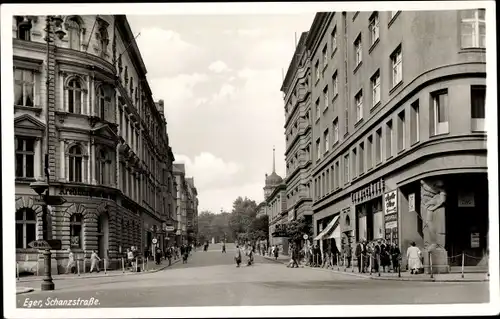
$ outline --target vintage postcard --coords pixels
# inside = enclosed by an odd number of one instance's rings
[[[491,1],[399,2],[92,4],[2,5],[2,176],[5,317],[12,318],[238,317],[470,315],[499,314],[498,179],[495,3]]]

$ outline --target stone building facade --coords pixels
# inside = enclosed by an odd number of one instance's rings
[[[172,163],[174,159],[169,144],[162,101],[155,103],[146,78],[146,70],[126,17],[117,15],[81,16],[64,16],[60,29],[67,34],[61,39],[50,33],[50,46],[45,41],[46,16],[16,16],[12,19],[14,76],[14,116],[16,155],[16,239],[17,257],[21,271],[36,272],[38,252],[28,247],[29,242],[42,236],[41,208],[37,203],[37,196],[29,186],[32,181],[44,180],[45,129],[49,132],[48,150],[50,177],[49,194],[63,196],[67,203],[52,208],[50,220],[53,238],[62,240],[62,250],[53,252],[53,266],[59,271],[65,267],[68,249],[72,250],[78,259],[88,258],[92,250],[96,250],[110,268],[117,267],[126,250],[134,245],[141,252],[151,249],[151,238],[157,238],[161,246],[166,224],[174,224]]]
[[[384,238],[399,245],[403,253],[413,240],[422,248],[439,245],[443,262],[453,265],[456,261],[445,257],[464,253],[477,258],[468,260],[469,265],[480,263],[487,257],[488,211],[488,186],[486,157],[485,98],[486,94],[485,21],[484,9],[452,11],[324,12],[316,15],[305,42],[311,64],[312,138],[312,202],[314,234],[319,240],[334,239],[325,246],[351,247],[361,239],[373,240]]]
[[[173,163],[173,175],[175,179],[176,201],[175,207],[176,215],[175,238],[177,245],[191,243],[196,241],[198,230],[198,205],[197,190],[194,183],[194,178],[186,177],[186,173],[185,164],[179,163]]]

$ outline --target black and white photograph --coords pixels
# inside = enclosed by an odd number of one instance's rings
[[[500,313],[496,29],[495,1],[350,2],[162,3],[102,3],[2,4],[1,9],[2,192],[4,303],[5,318],[280,317],[491,315]]]

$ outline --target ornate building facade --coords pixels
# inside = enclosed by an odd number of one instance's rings
[[[382,238],[397,243],[404,252],[413,240],[422,248],[440,247],[440,257],[465,253],[474,257],[465,262],[469,265],[480,263],[487,254],[488,214],[488,187],[486,158],[485,98],[486,94],[485,21],[484,9],[453,11],[325,12],[316,15],[305,42],[311,65],[310,74],[312,110],[312,166],[310,173],[313,182],[312,203],[315,240],[334,239],[333,248],[353,247],[354,243],[362,239],[373,240]],[[454,260],[448,259],[447,263],[454,264]]]
[[[140,251],[151,248],[153,237],[163,244],[166,226],[174,224],[173,179],[172,171],[173,155],[169,143],[162,101],[155,103],[146,78],[146,69],[125,15],[81,16],[64,16],[61,28],[52,27],[58,34],[64,31],[66,35],[61,39],[53,32],[46,33],[46,16],[18,16],[13,18],[12,25],[13,38],[16,181],[16,237],[17,259],[21,264],[21,271],[34,272],[39,258],[37,251],[28,247],[29,242],[42,236],[41,208],[37,203],[37,194],[28,186],[32,182],[44,179],[44,153],[48,154],[50,177],[50,194],[63,196],[67,203],[52,208],[50,228],[54,239],[62,240],[62,249],[53,253],[53,266],[59,270],[66,265],[67,250],[71,249],[80,260],[96,249],[101,258],[106,259],[108,268],[115,267],[128,248],[135,246]],[[48,151],[44,147],[48,130]],[[51,40],[50,44],[44,41],[46,36]]]

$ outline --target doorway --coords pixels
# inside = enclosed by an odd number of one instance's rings
[[[102,258],[108,258],[109,236],[109,218],[108,213],[104,212],[100,214],[97,226],[98,253],[99,257]]]

